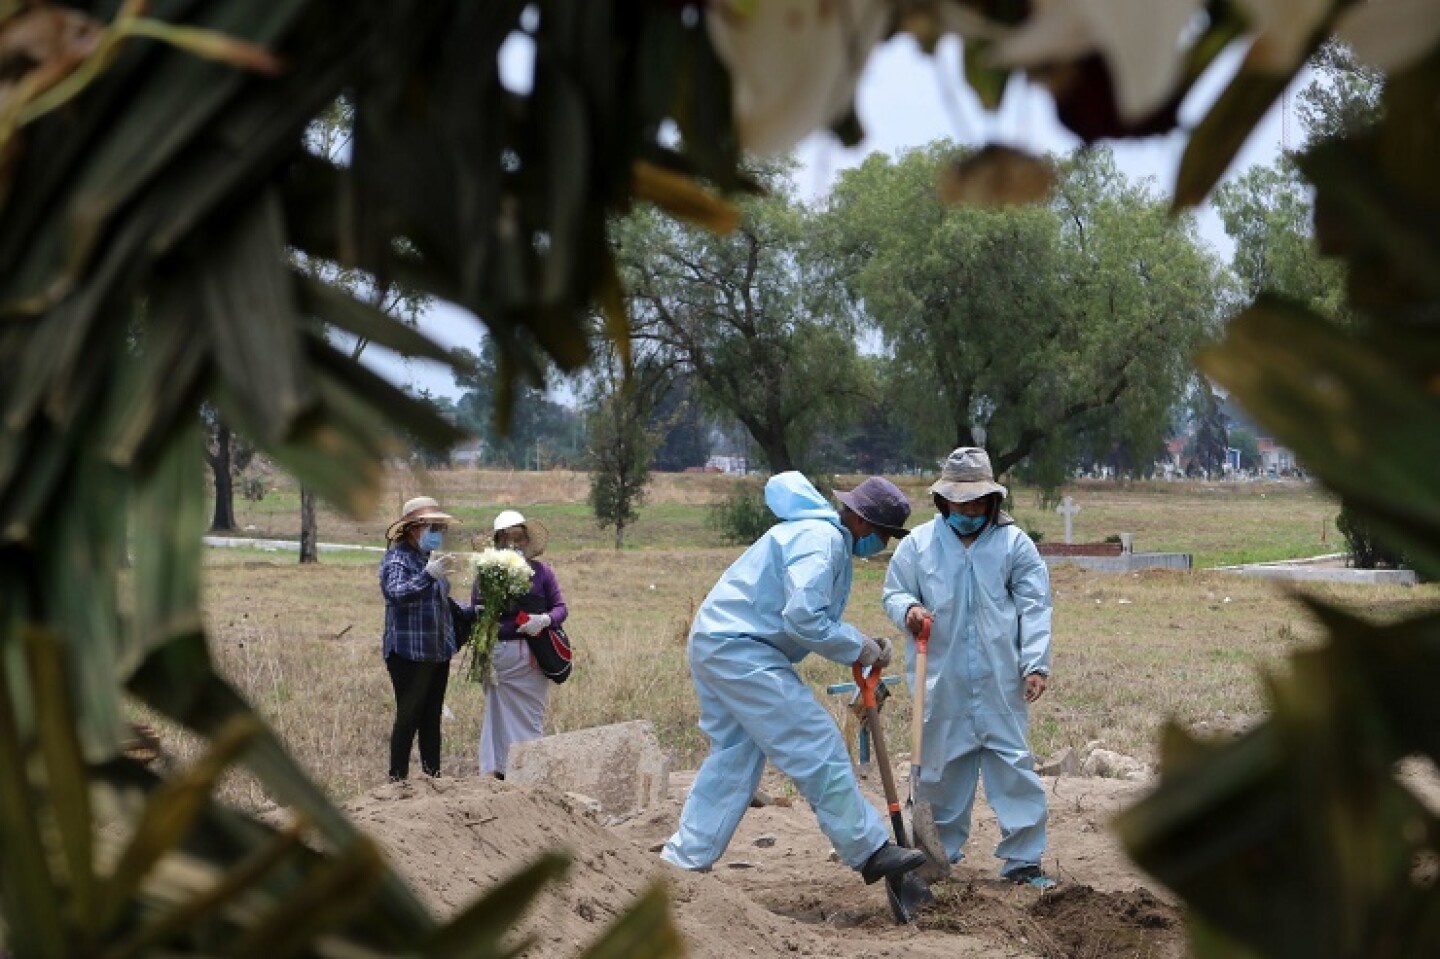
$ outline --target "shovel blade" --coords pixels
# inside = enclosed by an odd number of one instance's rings
[[[929,887],[915,872],[896,877],[891,877],[886,880],[887,899],[897,924],[909,924],[915,921],[922,907],[934,903],[934,896]]]
[[[920,876],[929,881],[947,879],[951,872],[951,865],[948,854],[941,840],[930,803],[922,801],[913,801],[911,811],[911,835],[914,841],[914,846],[925,854],[927,863],[918,870]]]

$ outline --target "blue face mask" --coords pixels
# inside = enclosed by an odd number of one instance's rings
[[[968,516],[955,512],[951,512],[946,519],[947,524],[962,535],[973,535],[979,532],[987,521],[988,517],[984,515],[974,516]]]
[[[429,529],[422,534],[418,544],[421,551],[428,552],[432,552],[440,549],[443,539],[443,535],[441,531],[433,529]]]
[[[863,558],[875,555],[885,549],[885,542],[878,533],[873,532],[853,542],[852,552],[855,556]]]

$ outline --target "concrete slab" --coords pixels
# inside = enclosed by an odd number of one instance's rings
[[[1099,572],[1124,573],[1153,568],[1187,570],[1193,568],[1192,554],[1175,553],[1147,552],[1143,553],[1123,553],[1111,556],[1063,555],[1041,555],[1048,566],[1071,565]]]
[[[1225,571],[1256,578],[1291,581],[1315,581],[1334,582],[1364,585],[1415,585],[1418,581],[1416,572],[1406,569],[1361,569],[1338,567],[1324,567],[1309,565],[1253,565],[1226,569]]]
[[[511,746],[506,773],[506,783],[540,785],[559,793],[577,793],[594,799],[607,817],[627,816],[663,803],[668,795],[670,761],[659,745],[651,722],[634,721],[571,732]]]

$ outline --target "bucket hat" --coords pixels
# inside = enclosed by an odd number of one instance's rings
[[[984,448],[960,447],[950,453],[943,466],[940,479],[929,488],[930,492],[954,503],[962,503],[997,493],[1003,498],[1008,496],[1008,489],[995,481],[990,459]]]
[[[548,541],[548,529],[538,520],[529,520],[517,510],[506,510],[498,514],[493,523],[493,534],[518,526],[524,526],[529,536],[529,542],[524,551],[526,559],[533,559],[542,554]]]
[[[850,510],[888,535],[895,538],[903,538],[910,532],[903,527],[911,511],[910,503],[902,491],[890,481],[880,477],[870,477],[849,492],[836,492],[836,498]]]
[[[458,524],[462,522],[440,510],[437,502],[433,497],[422,496],[410,499],[403,505],[401,517],[390,525],[386,533],[387,540],[392,542],[400,538],[406,529],[413,525],[434,523],[451,524]]]

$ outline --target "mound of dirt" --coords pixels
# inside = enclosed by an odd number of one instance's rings
[[[830,849],[803,800],[749,810],[726,855],[709,875],[686,874],[659,861],[657,845],[673,830],[692,774],[675,774],[667,803],[627,822],[606,826],[579,801],[490,779],[425,779],[379,787],[347,807],[352,818],[380,843],[397,869],[438,914],[451,915],[549,848],[568,848],[574,862],[565,881],[544,893],[519,930],[535,940],[528,957],[573,957],[658,877],[667,882],[678,924],[695,959],[808,956],[854,959],[951,959],[999,955],[1064,959],[1071,957],[1178,957],[1184,955],[1184,934],[1175,908],[1136,884],[1136,875],[1103,828],[1102,820],[1136,794],[1135,787],[1103,780],[1061,780],[1065,787],[1051,790],[1051,848],[1062,884],[1046,894],[998,881],[987,855],[996,838],[993,817],[979,802],[969,856],[951,882],[935,886],[938,902],[912,927],[894,925],[881,886],[865,886],[852,870],[826,856]],[[783,780],[771,776],[764,787],[777,795],[787,791]]]

